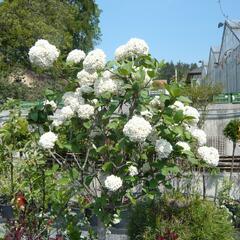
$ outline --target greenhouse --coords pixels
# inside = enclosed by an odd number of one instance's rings
[[[216,83],[220,83],[223,87],[223,93],[228,93],[228,94],[240,92],[240,81],[239,83],[240,75],[240,22],[226,21],[224,25],[221,47],[217,48],[211,47],[209,56],[208,73],[208,77],[211,82]]]

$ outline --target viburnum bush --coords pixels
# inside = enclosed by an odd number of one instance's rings
[[[96,49],[86,54],[80,50],[74,50],[70,52],[66,60],[66,66],[71,67],[78,63],[79,71],[75,79],[69,80],[69,85],[66,92],[59,98],[59,93],[53,93],[49,94],[43,104],[31,110],[29,118],[33,124],[40,126],[39,145],[40,151],[46,156],[52,158],[59,167],[58,171],[59,175],[68,173],[69,178],[66,182],[66,189],[71,189],[73,199],[83,196],[87,202],[86,207],[91,209],[105,227],[118,223],[121,219],[121,211],[131,204],[135,204],[137,199],[145,196],[152,199],[161,192],[161,187],[171,187],[171,180],[176,177],[180,177],[197,165],[212,167],[218,164],[219,157],[217,149],[206,147],[206,134],[197,127],[200,115],[196,109],[190,106],[190,102],[188,98],[181,96],[181,86],[175,83],[165,85],[165,89],[153,98],[148,95],[152,82],[156,78],[160,63],[149,54],[149,47],[144,40],[133,38],[115,50],[115,60],[107,62],[105,53],[101,49]],[[32,64],[45,69],[53,67],[60,53],[56,47],[44,40],[40,40],[29,50],[29,57]],[[104,239],[105,235],[103,230],[102,236],[99,232],[99,239]]]

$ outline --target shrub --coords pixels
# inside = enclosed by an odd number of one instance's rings
[[[212,201],[203,200],[198,197],[186,198],[181,195],[177,196],[168,196],[164,195],[160,200],[153,202],[139,202],[134,208],[132,212],[128,230],[130,238],[130,240],[154,240],[158,239],[165,240],[179,239],[184,240],[216,240],[214,239],[229,240],[234,239],[234,229],[232,225],[228,211],[225,209],[218,208]]]

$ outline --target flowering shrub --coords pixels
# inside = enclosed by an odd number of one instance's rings
[[[76,63],[83,66],[73,80],[69,80],[67,90],[59,101],[58,95],[50,94],[43,104],[30,111],[29,118],[33,126],[37,126],[36,137],[38,134],[38,150],[47,160],[50,155],[57,167],[57,171],[60,178],[64,176],[63,184],[66,190],[65,194],[76,200],[80,196],[87,200],[86,206],[92,209],[105,226],[109,226],[113,223],[120,221],[120,211],[130,204],[134,204],[139,197],[146,196],[151,199],[160,193],[160,186],[170,186],[172,179],[176,176],[180,176],[197,164],[201,164],[206,167],[216,166],[218,161],[218,152],[212,148],[204,154],[199,148],[198,137],[191,134],[191,129],[196,127],[199,117],[198,111],[189,105],[190,101],[181,95],[181,88],[178,84],[165,85],[168,94],[161,93],[154,99],[150,98],[148,92],[151,87],[151,82],[155,79],[159,65],[158,61],[149,55],[149,48],[145,41],[138,39],[131,39],[128,43],[117,49],[115,53],[115,60],[106,63],[106,54],[100,48],[89,52],[85,57],[81,50],[71,52],[68,56],[66,66],[71,66]],[[58,50],[45,40],[39,40],[29,52],[30,59],[33,64],[47,68],[51,68],[59,54]]]

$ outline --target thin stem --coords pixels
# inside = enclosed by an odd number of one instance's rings
[[[231,182],[232,178],[234,165],[235,150],[236,148],[236,142],[233,142],[233,146],[232,157],[231,167],[230,178],[229,178]]]

